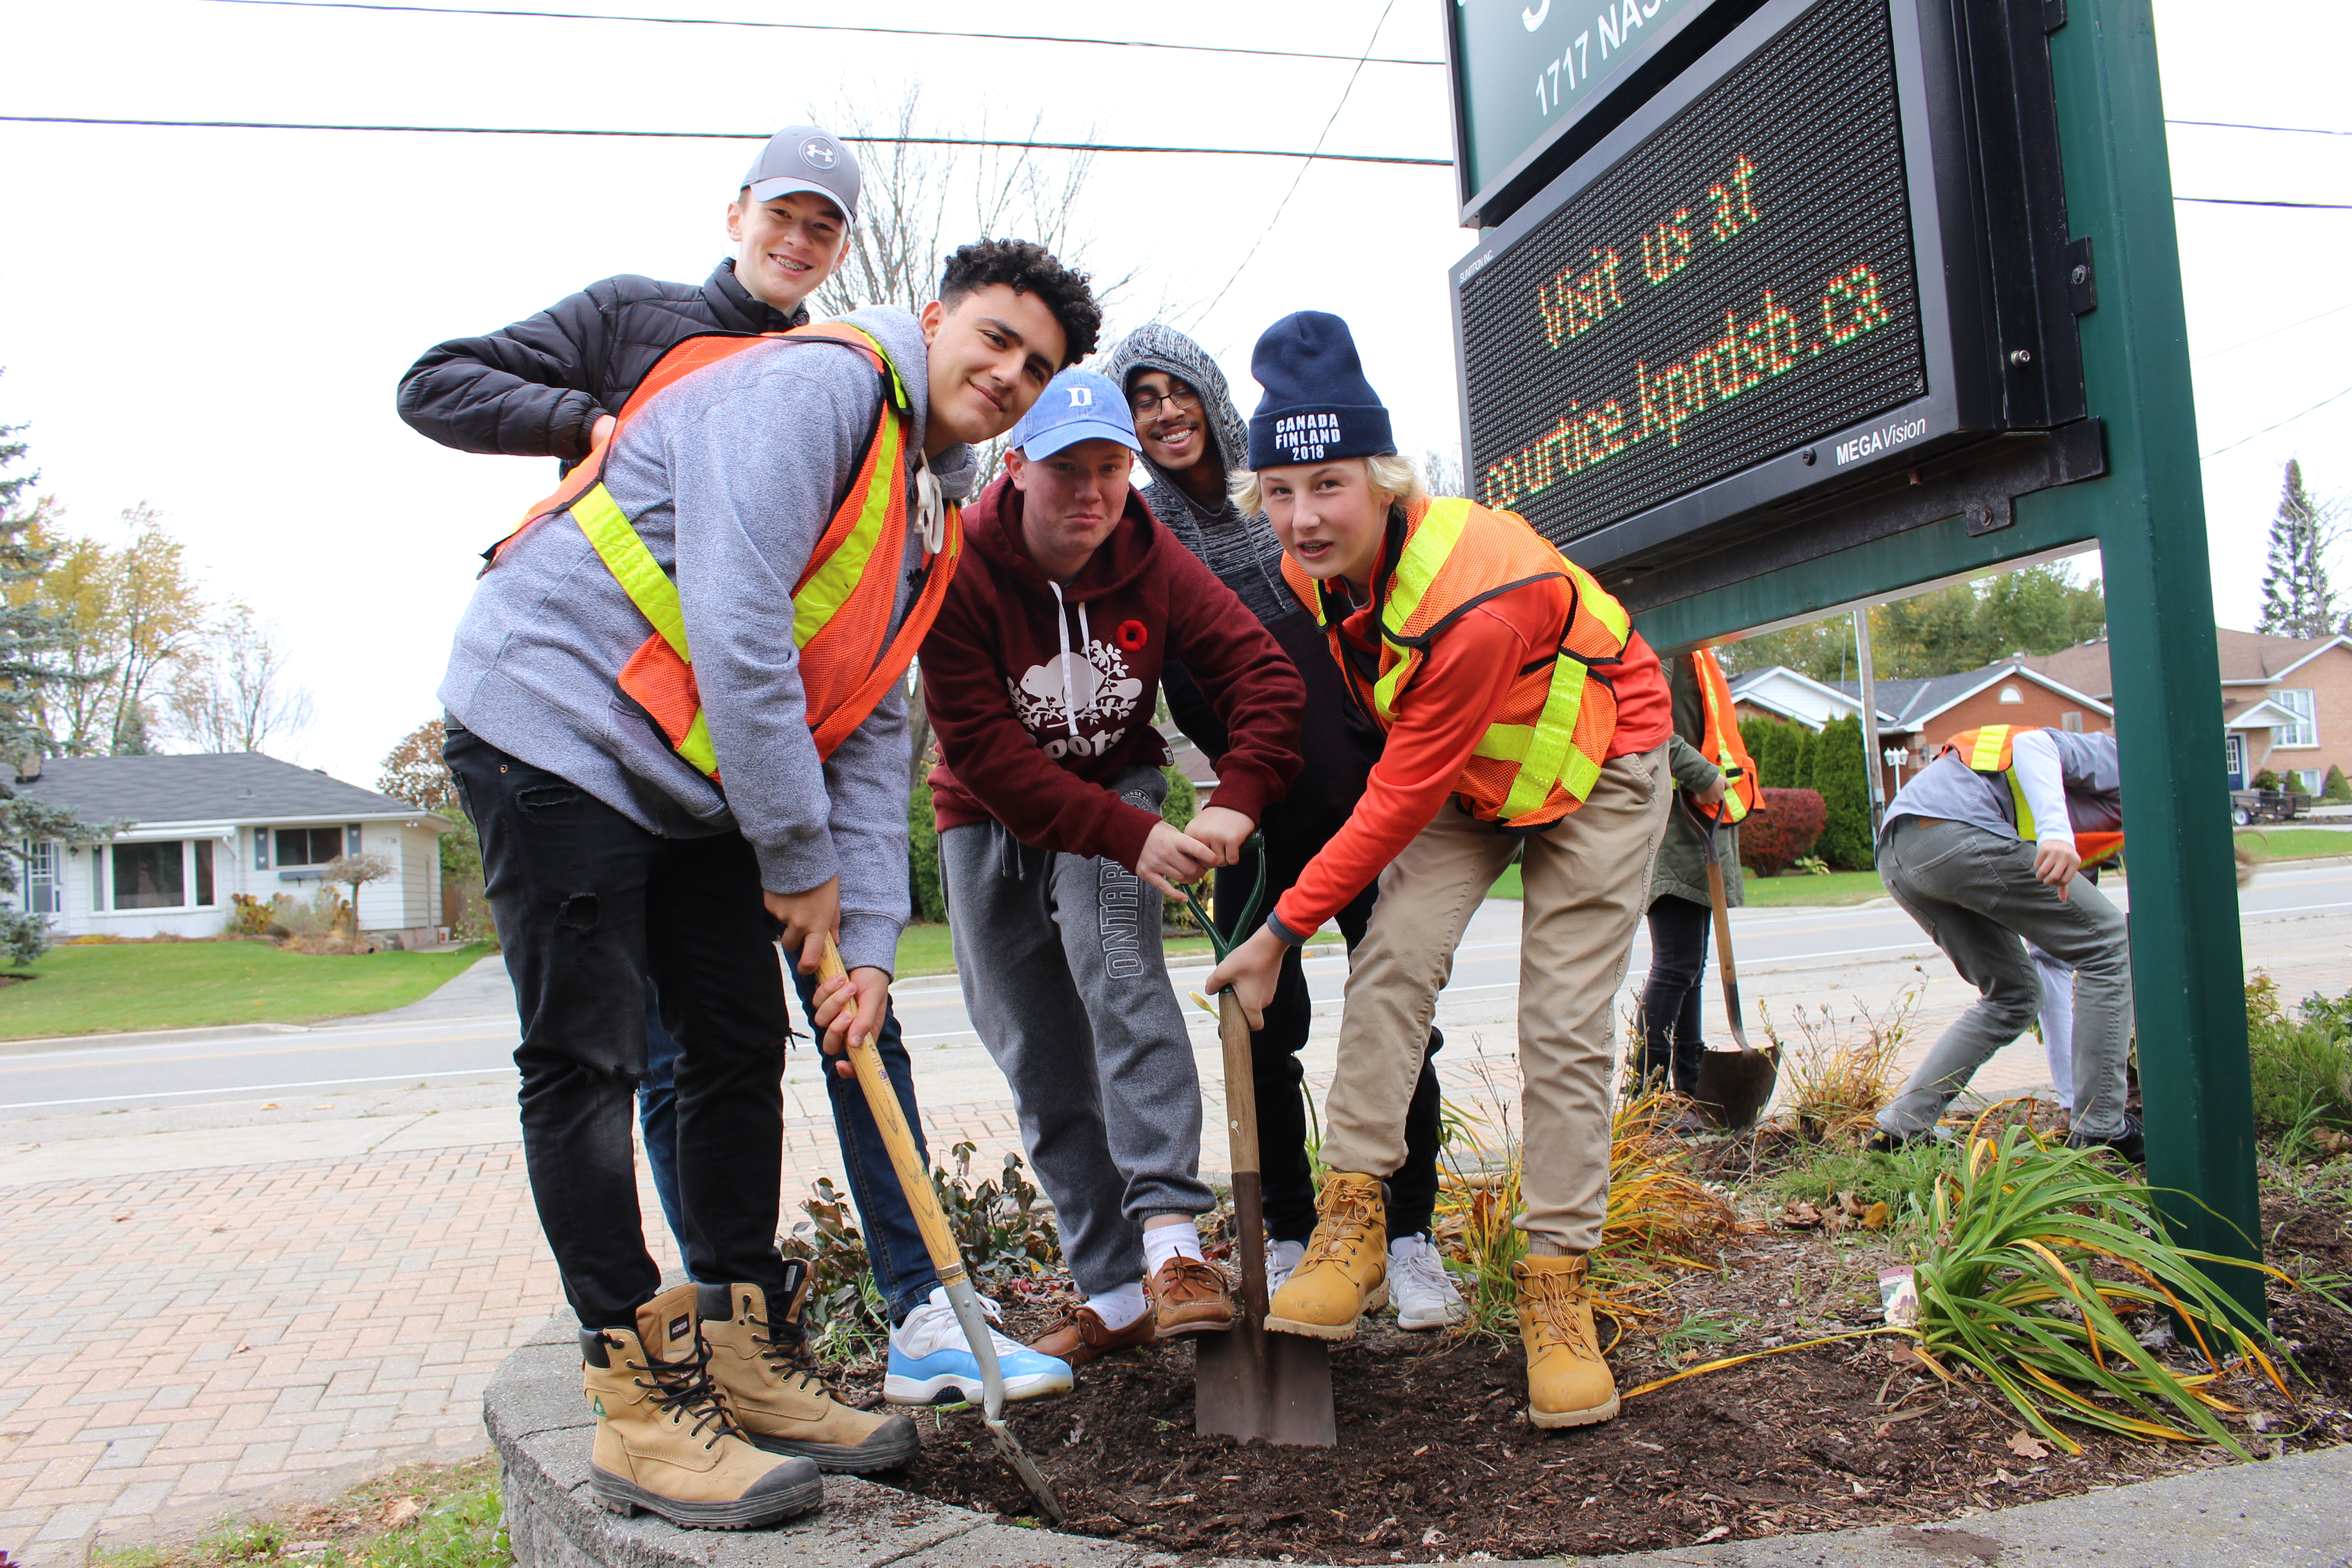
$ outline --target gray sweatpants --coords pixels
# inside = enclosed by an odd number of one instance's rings
[[[2068,884],[2065,899],[2033,877],[2035,847],[1960,823],[1900,817],[1889,828],[1879,853],[1879,868],[1895,902],[1915,919],[1981,997],[1944,1033],[1876,1123],[1890,1133],[1912,1134],[1931,1127],[1982,1063],[2029,1028],[2042,1003],[2042,984],[2021,938],[2074,971],[2072,1051],[2074,1127],[2084,1137],[2109,1137],[2124,1130],[2127,1055],[2135,1022],[2125,914],[2080,876]]]
[[[1078,1289],[1092,1296],[1143,1279],[1142,1222],[1158,1215],[1208,1213],[1214,1199],[1197,1173],[1202,1118],[1199,1080],[1184,1021],[1168,979],[1160,938],[1162,895],[1114,861],[1057,853],[1022,845],[994,823],[943,832],[939,842],[957,967],[972,1024],[1012,1089],[1027,1159],[1056,1211],[1066,1258]],[[1118,780],[1124,799],[1155,811],[1166,784],[1156,769],[1135,769]]]

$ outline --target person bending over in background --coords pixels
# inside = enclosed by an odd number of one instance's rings
[[[1105,372],[1125,390],[1150,479],[1141,492],[1155,519],[1214,573],[1260,620],[1287,655],[1308,691],[1300,736],[1301,770],[1282,799],[1267,807],[1261,824],[1266,863],[1266,912],[1349,817],[1383,743],[1381,731],[1350,703],[1318,626],[1280,579],[1281,544],[1262,515],[1244,515],[1228,496],[1228,476],[1247,461],[1246,433],[1222,372],[1197,342],[1156,322],[1134,331],[1112,353]],[[1301,1052],[1311,1030],[1312,1003],[1298,949],[1292,948],[1251,1047],[1265,1196],[1268,1289],[1278,1289],[1300,1259],[1314,1225],[1316,1194],[1309,1159]],[[1386,1184],[1391,1296],[1402,1329],[1433,1331],[1462,1320],[1465,1305],[1430,1236],[1437,1191],[1441,1093],[1433,1062],[1444,1037],[1433,1026],[1407,1112],[1405,1160]],[[1214,710],[1179,663],[1162,667],[1171,716],[1213,763],[1229,746]],[[1255,850],[1246,850],[1238,864],[1217,869],[1214,909],[1229,941],[1250,934],[1231,925],[1256,879]],[[1377,889],[1368,885],[1334,917],[1351,952],[1362,937]]]

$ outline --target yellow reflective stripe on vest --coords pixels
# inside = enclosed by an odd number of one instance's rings
[[[569,510],[573,519],[629,599],[682,660],[691,662],[677,589],[601,481],[580,497]]]
[[[2011,728],[2006,725],[1992,725],[1978,730],[1968,764],[1971,770],[1979,773],[1995,773],[2002,771],[2001,754]]]
[[[1470,501],[1457,498],[1433,498],[1419,526],[1411,534],[1393,575],[1388,598],[1382,608],[1381,630],[1391,637],[1400,637],[1459,541],[1470,514]],[[1383,720],[1393,720],[1397,697],[1420,659],[1409,652],[1378,680],[1374,689],[1375,706]]]
[[[2022,841],[2030,843],[2039,840],[2036,822],[2017,772],[2013,766],[2004,772],[2015,805],[2017,829]]]
[[[886,414],[877,435],[872,481],[855,527],[794,597],[794,642],[804,648],[854,594],[872,557],[894,495],[893,486],[905,484],[902,463],[905,442],[905,421]]]
[[[675,747],[677,754],[706,775],[715,775],[719,765],[703,711],[698,708],[686,737]]]
[[[1545,705],[1530,732],[1511,788],[1498,816],[1507,823],[1536,810],[1549,799],[1556,783],[1581,802],[1598,777],[1599,768],[1572,744],[1588,679],[1583,665],[1563,657],[1555,668]]]

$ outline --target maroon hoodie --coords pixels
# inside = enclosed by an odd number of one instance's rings
[[[1124,803],[1110,786],[1130,766],[1164,764],[1170,753],[1154,722],[1163,659],[1181,659],[1228,728],[1230,749],[1215,762],[1220,783],[1210,802],[1255,819],[1282,795],[1301,764],[1296,747],[1305,691],[1296,669],[1254,614],[1194,555],[1169,535],[1130,487],[1122,518],[1070,584],[1057,586],[1032,562],[1021,542],[1022,493],[1002,476],[963,511],[966,550],[919,658],[926,704],[945,763],[929,775],[940,831],[995,819],[1028,846],[1115,860],[1132,871],[1158,816]]]

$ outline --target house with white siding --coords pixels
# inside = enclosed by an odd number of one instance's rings
[[[399,934],[403,946],[432,942],[442,913],[438,837],[453,825],[437,814],[257,752],[43,759],[12,783],[15,793],[75,810],[84,823],[115,828],[104,843],[79,844],[53,841],[24,845],[16,902],[26,910],[47,915],[61,940],[86,934],[213,936],[224,931],[236,893],[267,901],[281,892],[307,901],[318,892],[325,865],[345,853],[381,852],[397,868],[394,876],[362,886],[358,914],[362,931]]]

